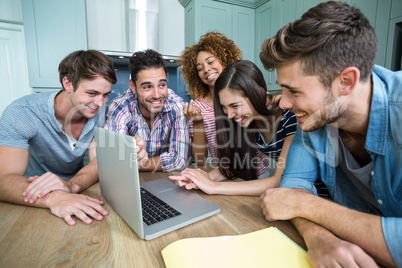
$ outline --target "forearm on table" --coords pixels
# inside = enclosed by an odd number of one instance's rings
[[[33,203],[26,202],[24,201],[25,197],[23,194],[24,190],[28,187],[30,183],[27,178],[21,175],[13,174],[8,174],[6,175],[0,175],[0,201],[3,201],[15,204],[30,206],[39,207],[47,207],[47,206],[42,198],[37,199],[37,201]]]
[[[175,139],[171,137],[168,151],[163,153],[159,156],[160,160],[159,163],[160,167],[159,171],[163,171],[184,170],[186,167],[189,154],[190,139],[189,135],[188,137],[182,133]],[[156,163],[158,162],[153,161]]]
[[[72,193],[78,193],[83,191],[98,181],[99,178],[98,173],[98,169],[96,157],[94,160],[90,161],[90,163],[82,168],[75,176],[71,178],[68,182],[70,185]]]
[[[155,172],[156,171],[163,171],[161,163],[161,159],[160,156],[156,156],[156,157],[151,158],[141,161],[141,163],[139,167],[139,171]]]
[[[186,168],[190,150],[190,135],[188,123],[187,119],[183,120],[175,120],[174,126],[171,130],[170,138],[169,143],[169,151],[160,155],[160,163],[161,167],[160,170],[163,171],[183,170]]]
[[[279,183],[277,178],[273,177],[267,178],[248,181],[224,181],[216,182],[216,190],[219,194],[228,195],[234,195],[255,196],[260,196],[263,192],[269,188],[273,188],[278,187]]]
[[[312,246],[313,240],[316,236],[322,236],[327,235],[334,236],[334,234],[332,233],[327,229],[315,223],[303,218],[295,218],[291,220],[292,223],[299,233],[303,238],[306,244],[307,248],[309,248]]]
[[[311,195],[311,198],[300,203],[299,212],[299,216],[312,222],[319,224],[335,235],[342,239],[359,246],[378,261],[388,263],[392,262],[392,258],[390,254],[383,234],[381,220],[380,216],[373,215],[356,211],[345,207],[328,200],[323,199],[317,196]]]

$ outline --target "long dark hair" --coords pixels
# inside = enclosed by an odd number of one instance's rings
[[[228,65],[219,76],[215,83],[214,90],[214,108],[216,123],[218,154],[220,162],[219,169],[224,176],[230,179],[237,177],[247,180],[257,179],[257,168],[252,163],[257,163],[256,152],[257,127],[254,120],[250,123],[248,127],[242,127],[232,119],[229,119],[223,110],[220,103],[219,92],[226,88],[239,91],[249,100],[256,111],[262,116],[269,116],[273,115],[278,111],[279,107],[272,109],[268,109],[271,104],[273,97],[267,91],[266,84],[261,71],[255,64],[247,60],[241,60]]]

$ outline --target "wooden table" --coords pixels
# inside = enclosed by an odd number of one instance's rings
[[[276,227],[305,249],[306,247],[302,239],[290,222],[286,221],[268,222],[264,219],[260,207],[260,201],[258,197],[207,195],[200,191],[193,191],[222,207],[222,211],[218,214],[198,222],[149,241],[141,240],[106,202],[104,206],[109,213],[102,221],[95,221],[89,226],[78,220],[76,226],[68,226],[64,220],[52,215],[49,209],[34,208],[0,202],[0,267],[52,267],[56,266],[93,267],[164,267],[161,250],[172,242],[183,238],[221,236],[244,234],[272,226]],[[166,178],[173,173],[151,172],[140,172],[141,182],[162,178]],[[99,183],[96,183],[84,192],[89,196],[104,200],[100,193]]]

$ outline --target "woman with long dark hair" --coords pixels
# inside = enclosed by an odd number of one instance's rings
[[[209,194],[248,195],[258,196],[268,188],[278,187],[285,166],[288,150],[297,128],[297,123],[294,114],[287,110],[280,110],[279,105],[280,95],[272,95],[267,92],[266,84],[261,72],[255,64],[246,60],[241,60],[233,63],[226,67],[215,82],[214,95],[214,109],[216,122],[217,142],[219,162],[219,167],[208,173],[199,169],[187,169],[181,172],[180,176],[170,176],[179,186],[183,186],[187,189],[200,189]],[[240,182],[225,181],[223,180],[238,178],[245,180]]]

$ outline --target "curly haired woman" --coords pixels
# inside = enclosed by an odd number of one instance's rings
[[[200,42],[186,48],[183,52],[180,58],[180,67],[184,80],[188,85],[188,91],[193,99],[184,108],[184,113],[190,121],[190,129],[192,137],[192,145],[191,152],[197,165],[204,165],[208,156],[208,151],[210,152],[212,165],[216,165],[218,161],[216,138],[215,121],[213,103],[213,95],[215,82],[218,77],[225,67],[234,62],[242,59],[242,51],[238,48],[234,42],[221,33],[214,32],[210,32],[200,37]]]

